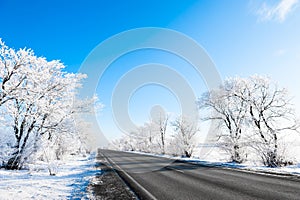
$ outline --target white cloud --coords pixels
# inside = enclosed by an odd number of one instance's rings
[[[280,0],[280,2],[276,4],[271,6],[264,2],[260,8],[261,9],[258,9],[257,13],[259,16],[261,21],[267,21],[274,20],[280,22],[284,22],[288,14],[292,12],[297,7],[298,3],[299,0]]]

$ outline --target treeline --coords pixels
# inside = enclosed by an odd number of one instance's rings
[[[173,121],[169,122],[169,116],[165,115],[162,114],[146,123],[142,126],[138,127],[136,131],[132,131],[129,135],[123,135],[122,138],[115,140],[111,143],[111,148],[116,148],[120,150],[131,151],[138,151],[151,153],[166,154],[170,154],[176,156],[180,155],[190,158],[197,144],[196,141],[196,136],[199,131],[198,124],[196,120],[183,116],[179,116]],[[168,137],[167,132],[169,128],[173,128],[173,134]]]
[[[62,70],[66,67],[58,60],[48,61],[45,58],[36,56],[31,49],[23,49],[15,50],[6,46],[0,39],[0,118],[1,122],[0,131],[0,166],[10,169],[20,169],[27,163],[31,163],[38,159],[48,161],[52,159],[60,160],[63,154],[74,153],[87,150],[87,146],[82,145],[87,142],[82,139],[87,137],[85,137],[82,129],[86,124],[83,119],[75,125],[73,118],[83,112],[89,112],[89,105],[93,105],[97,99],[79,100],[75,98],[77,91],[86,75],[69,73]]]
[[[283,141],[292,134],[298,133],[299,123],[296,116],[294,107],[286,89],[279,86],[266,77],[256,75],[246,78],[242,78],[238,77],[226,79],[221,86],[206,92],[196,101],[202,121],[211,120],[217,125],[214,131],[216,144],[230,156],[230,161],[240,163],[246,161],[248,154],[254,152],[261,160],[264,165],[273,167],[292,164],[292,161],[287,158],[283,150]],[[186,156],[190,157],[197,142],[195,136],[198,131],[197,119],[189,119],[186,117],[179,117],[175,121],[170,123],[174,130],[174,134],[166,140],[166,131],[168,122],[168,118],[161,119],[147,123],[128,135],[123,136],[121,139],[113,142],[113,146],[123,150],[129,150]]]

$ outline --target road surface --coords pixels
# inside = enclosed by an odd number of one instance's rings
[[[196,165],[179,161],[172,161],[169,159],[140,154],[106,150],[100,150],[100,153],[110,161],[112,165],[118,172],[140,199],[159,199],[163,200],[174,199],[186,200],[191,199],[267,199],[273,200],[278,199],[300,199],[300,180],[296,177],[282,177],[267,175],[263,175],[229,169]]]

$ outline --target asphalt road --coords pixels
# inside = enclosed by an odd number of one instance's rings
[[[192,199],[257,199],[281,199],[300,199],[300,182],[298,178],[294,177],[282,177],[267,175],[263,175],[222,168],[196,165],[179,161],[172,161],[168,159],[138,154],[107,150],[99,150],[111,163],[125,181],[139,197],[141,199],[162,199],[160,200],[175,199],[185,200]]]

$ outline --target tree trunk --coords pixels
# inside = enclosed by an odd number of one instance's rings
[[[165,154],[165,148],[164,135],[165,134],[161,133],[161,137],[162,147],[162,152],[160,153]]]
[[[190,158],[191,157],[191,153],[185,150],[184,152],[185,156],[185,157]]]
[[[239,145],[235,144],[234,147],[234,149],[232,150],[234,150],[232,158],[232,162],[240,163],[244,162],[243,161],[240,154],[240,149]]]
[[[23,167],[23,163],[22,156],[26,147],[27,142],[31,131],[33,128],[33,124],[31,129],[31,126],[28,132],[27,132],[22,144],[21,146],[21,141],[20,137],[17,141],[18,142],[16,146],[15,145],[16,150],[12,155],[12,156],[8,161],[5,167],[6,169],[11,170],[19,170]],[[21,134],[22,136],[24,132],[22,132]]]
[[[21,155],[19,151],[15,152],[11,158],[10,158],[5,166],[5,169],[10,170],[20,170],[22,166],[22,164]]]

